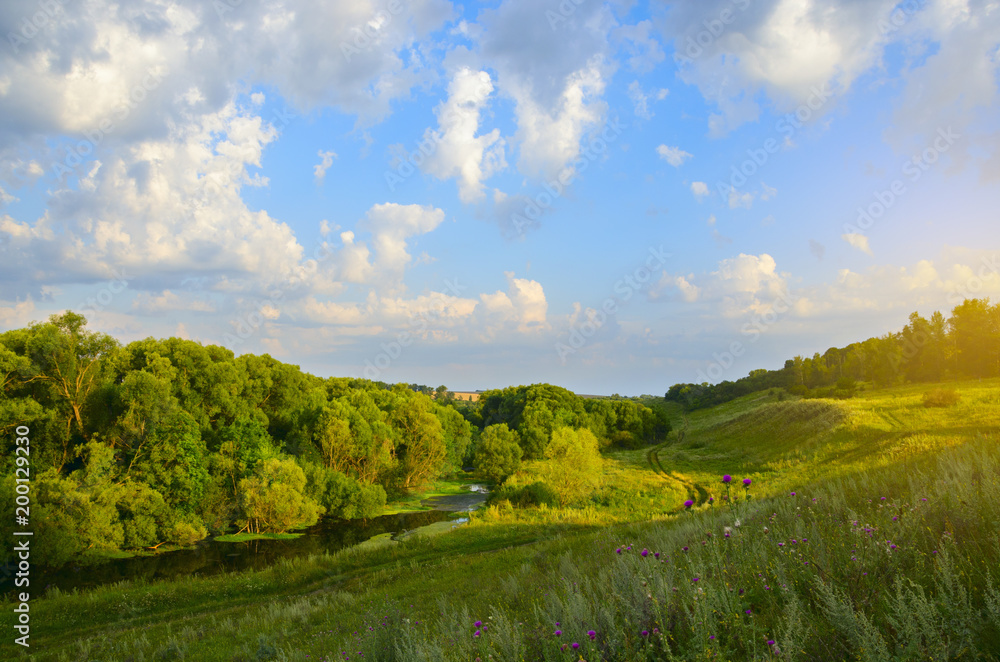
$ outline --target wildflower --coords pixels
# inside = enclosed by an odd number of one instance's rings
[[[644,548],[641,553],[642,558],[643,557],[647,557],[649,553],[648,551],[649,550]]]
[[[731,482],[732,478],[729,474],[723,476],[722,481],[722,482],[727,484]]]
[[[573,642],[572,644],[572,648],[574,649],[578,649],[580,645],[576,642]]]
[[[686,546],[685,545],[682,549],[682,551],[686,552],[690,549]]]
[[[659,559],[660,555],[660,553],[658,552],[654,552],[654,557],[657,559]]]
[[[700,578],[698,577],[694,577],[691,581],[696,583],[696,582],[700,581]]]
[[[622,555],[622,550],[620,547],[616,549],[616,553],[620,555],[621,553]]]
[[[481,632],[480,630],[476,630],[474,634],[474,637],[479,637],[481,636]]]
[[[684,505],[685,509],[690,509],[693,505],[694,502],[691,500],[685,500]]]
[[[595,640],[596,638],[596,632],[593,630],[588,630],[588,632],[587,633],[591,640]]]
[[[715,638],[715,636],[714,635],[710,635],[709,638],[709,640],[714,640]]]
[[[737,518],[734,523],[734,526],[738,528],[741,526],[741,521]]]
[[[641,634],[644,637],[648,636],[649,634],[648,630],[642,630]]]
[[[881,496],[881,501],[885,501],[886,499],[887,498],[883,496],[882,498]]]
[[[561,630],[557,629],[554,633],[555,636],[561,636],[562,632]]]
[[[658,628],[654,628],[653,631],[653,633],[654,635],[659,633],[659,632]]]
[[[714,502],[714,497],[709,497],[708,502],[709,504],[713,504]]]
[[[744,593],[744,589],[742,588],[740,588],[738,594],[742,596]]]
[[[479,620],[477,620],[474,624],[474,625],[476,628],[480,628],[482,626],[482,622]]]
[[[751,615],[752,614],[752,610],[750,609],[745,610],[745,612],[747,615]]]
[[[750,478],[744,478],[743,480],[743,484],[745,487],[749,487],[751,485],[752,481]]]
[[[796,496],[796,492],[792,491],[790,494],[790,496]]]
[[[772,646],[775,644],[774,640],[768,640],[767,643],[767,645]]]
[[[779,542],[778,545],[780,547],[782,547],[786,544],[783,542]]]
[[[892,519],[892,521],[897,521],[898,519],[898,517],[897,516],[893,516]]]

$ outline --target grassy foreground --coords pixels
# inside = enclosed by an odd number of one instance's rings
[[[617,453],[606,463],[604,487],[587,508],[511,510],[495,506],[473,517],[470,524],[438,536],[411,536],[393,545],[373,544],[280,564],[263,571],[147,584],[125,583],[82,593],[53,594],[32,603],[32,658],[40,660],[523,660],[897,660],[996,659],[1000,646],[1000,438],[1000,380],[951,384],[962,397],[952,408],[924,408],[924,385],[865,393],[853,401],[793,400],[758,394],[685,417],[676,410],[673,439],[654,449]],[[2,643],[2,659],[28,655],[7,636]],[[4,631],[11,633],[12,607],[4,604]],[[722,474],[733,475],[728,502]],[[679,505],[686,497],[697,503],[689,512]]]

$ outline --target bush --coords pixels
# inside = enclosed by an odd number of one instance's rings
[[[550,485],[541,481],[537,481],[531,484],[523,486],[507,484],[489,494],[488,503],[497,505],[507,500],[511,505],[521,508],[535,507],[544,505],[555,508],[559,503],[559,495]]]
[[[952,406],[958,403],[960,399],[960,395],[953,389],[938,388],[924,393],[923,398],[923,405],[926,407],[947,407]]]

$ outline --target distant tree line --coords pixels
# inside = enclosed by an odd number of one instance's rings
[[[908,323],[901,331],[851,344],[843,348],[830,347],[824,354],[815,353],[810,359],[799,356],[787,360],[781,370],[752,370],[747,377],[717,384],[673,384],[664,397],[692,409],[715,406],[753,392],[779,387],[791,393],[808,397],[851,397],[860,381],[879,388],[906,382],[936,382],[952,379],[1000,376],[1000,304],[991,305],[989,299],[967,299],[954,308],[948,318],[936,311],[928,320],[915,312],[910,315]]]

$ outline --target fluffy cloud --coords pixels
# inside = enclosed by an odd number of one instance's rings
[[[715,103],[720,111],[709,120],[713,133],[720,135],[758,117],[759,107],[754,99],[758,91],[765,91],[780,110],[789,110],[808,100],[817,90],[829,86],[834,93],[847,89],[858,76],[878,61],[884,39],[877,22],[896,4],[894,0],[824,3],[817,0],[784,0],[771,4],[726,0],[710,0],[697,3],[672,3],[661,24],[666,37],[673,39],[676,55],[682,59],[681,76],[686,82],[697,85],[706,99]]]
[[[570,20],[557,24],[554,29],[545,18],[547,10],[558,12],[558,3],[532,0],[507,0],[497,8],[482,11],[479,22],[482,28],[479,55],[483,62],[497,71],[497,82],[500,92],[514,101],[514,113],[518,128],[515,138],[519,152],[518,167],[523,174],[538,178],[553,178],[580,154],[581,143],[588,131],[598,128],[607,110],[602,97],[608,76],[613,72],[609,35],[614,26],[614,20],[608,8],[600,3],[585,3],[576,7]]]
[[[656,149],[658,156],[674,167],[680,167],[686,159],[691,158],[692,154],[682,150],[678,147],[670,147],[664,144],[660,144]]]
[[[869,245],[869,238],[865,235],[857,233],[848,233],[841,236],[841,238],[854,248],[869,255],[873,255],[872,251]]]
[[[314,166],[314,177],[317,183],[321,184],[324,181],[327,170],[332,166],[334,158],[338,158],[336,153],[332,151],[326,151],[320,150],[316,153],[321,159],[321,163]]]
[[[709,190],[707,184],[704,182],[697,181],[690,184],[690,189],[697,199],[701,200],[703,198],[709,196]]]
[[[435,147],[421,165],[422,170],[440,179],[458,177],[460,199],[464,202],[473,202],[483,198],[483,181],[507,167],[504,154],[504,143],[498,128],[477,137],[481,114],[494,89],[489,73],[482,71],[474,71],[464,66],[456,72],[448,87],[448,99],[436,109],[439,125],[438,131],[427,130],[424,135],[424,143],[434,143]]]

